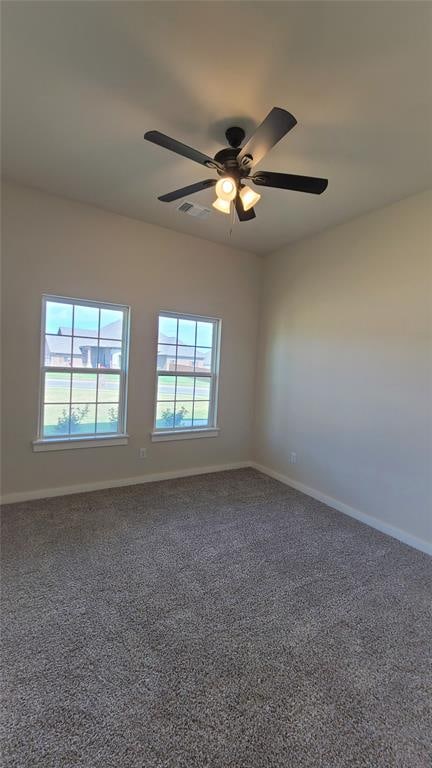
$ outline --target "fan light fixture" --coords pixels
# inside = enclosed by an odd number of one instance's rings
[[[259,202],[261,195],[256,192],[251,188],[245,185],[241,187],[240,196],[244,211],[247,211],[252,208],[255,204]]]
[[[229,201],[234,200],[237,190],[235,182],[232,178],[228,177],[224,177],[217,182],[215,190],[218,198],[224,201]]]
[[[230,212],[230,206],[231,204],[229,200],[225,200],[220,198],[217,198],[212,204],[214,208],[223,213],[229,214]]]

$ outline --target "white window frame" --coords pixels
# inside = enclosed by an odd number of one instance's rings
[[[130,319],[130,306],[103,301],[74,298],[50,294],[42,294],[40,345],[40,367],[39,400],[37,439],[33,441],[33,448],[34,452],[41,451],[60,450],[84,447],[92,447],[116,445],[124,445],[128,443],[127,424],[127,388],[129,353]],[[77,305],[123,312],[122,336],[121,343],[122,347],[121,364],[120,369],[105,369],[74,366],[48,366],[45,362],[46,307],[47,302],[55,302],[72,305]],[[51,372],[72,373],[82,373],[112,375],[120,375],[118,419],[118,428],[117,432],[101,433],[94,433],[83,435],[43,436],[44,420],[44,410],[45,374]],[[100,331],[100,313],[99,319],[98,340]],[[72,314],[72,330],[74,316]],[[73,336],[71,343],[73,348]]]
[[[157,317],[156,368],[153,428],[151,435],[152,441],[159,442],[191,438],[210,437],[216,437],[220,431],[217,425],[220,356],[222,320],[218,318],[181,312],[159,310]],[[159,371],[157,363],[159,340],[159,321],[161,316],[174,318],[178,320],[188,320],[213,324],[212,347],[212,364],[210,372],[206,373],[201,372],[169,371]],[[209,417],[207,426],[187,427],[176,428],[170,427],[162,428],[156,426],[157,412],[157,400],[159,376],[164,376],[196,378],[208,378],[210,382]],[[174,398],[174,407],[176,401]]]

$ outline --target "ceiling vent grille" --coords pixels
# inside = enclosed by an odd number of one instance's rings
[[[206,218],[210,215],[211,211],[209,209],[188,201],[184,201],[180,206],[178,206],[177,210],[188,215],[198,218],[202,219]]]

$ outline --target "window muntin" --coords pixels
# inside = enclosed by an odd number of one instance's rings
[[[43,296],[42,305],[41,382],[40,408],[38,440],[47,440],[124,435],[126,423],[126,396],[129,317],[129,307],[60,297]]]
[[[154,429],[158,432],[182,430],[210,429],[216,426],[217,379],[220,329],[220,320],[198,316],[161,312],[159,316],[158,332],[156,401]]]

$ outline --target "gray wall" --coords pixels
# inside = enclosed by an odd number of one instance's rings
[[[2,493],[6,494],[139,476],[145,474],[250,460],[259,293],[262,259],[251,254],[105,212],[91,206],[75,203],[26,188],[7,184],[3,191],[3,320],[2,324],[3,472]],[[75,297],[130,304],[132,308],[128,416],[129,445],[33,454],[31,440],[36,437],[38,402],[41,296],[43,292]],[[221,372],[219,406],[220,437],[199,439],[162,443],[150,443],[154,406],[157,314],[160,309],[222,317]],[[141,446],[148,448],[148,460],[141,461],[138,454]]]
[[[431,193],[420,194],[262,258],[11,184],[5,186],[3,204],[3,424],[3,495],[138,477],[143,475],[256,460],[259,464],[421,539],[432,541],[432,498],[431,475],[432,436]],[[42,292],[131,304],[132,316],[128,430],[131,436],[128,446],[33,454],[30,442],[36,435],[39,371],[40,300]],[[217,316],[223,319],[219,420],[220,437],[164,443],[150,443],[154,404],[156,316],[160,308]],[[140,461],[137,449],[147,446],[149,458]],[[258,355],[256,347],[259,315],[261,328]],[[290,452],[297,452],[297,464],[289,464]]]
[[[424,193],[357,219],[292,246],[266,258],[260,349],[258,359],[257,409],[255,455],[258,462],[341,502],[428,541],[432,540],[432,361],[431,357],[432,307],[432,193]],[[289,464],[290,452],[297,452],[297,464]]]

